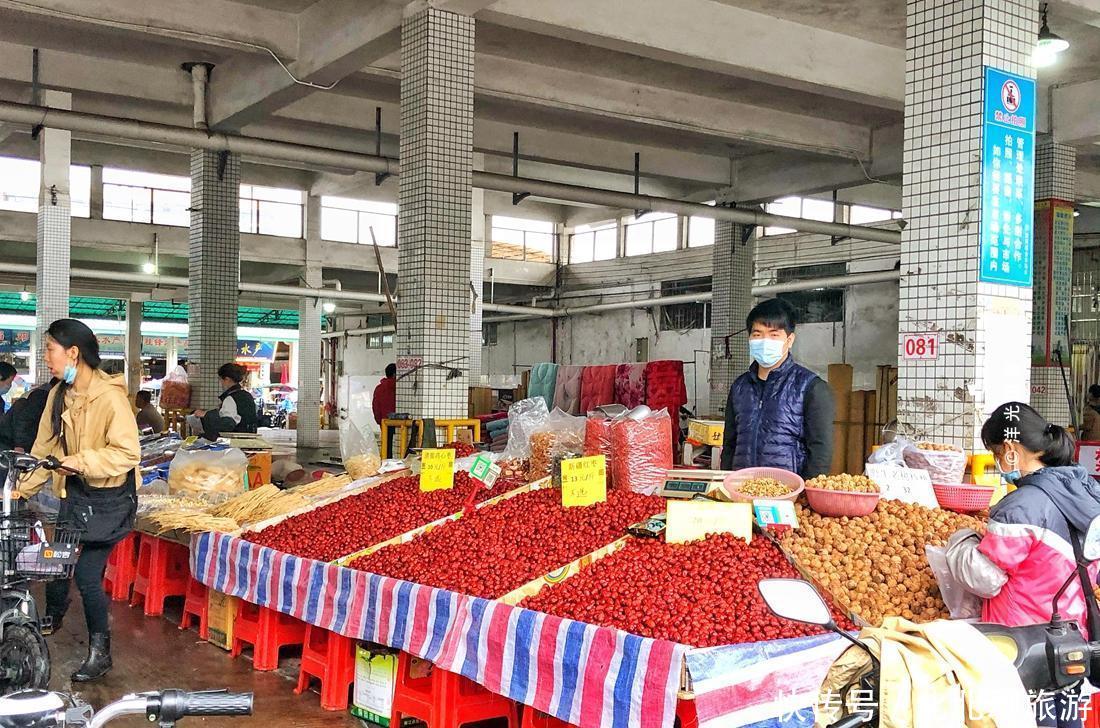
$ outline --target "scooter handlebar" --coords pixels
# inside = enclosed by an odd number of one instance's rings
[[[251,715],[253,711],[253,693],[233,693],[218,691],[208,691],[206,692],[188,692],[182,694],[183,706],[181,716],[244,716]]]

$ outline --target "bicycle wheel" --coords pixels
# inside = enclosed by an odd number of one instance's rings
[[[33,626],[25,624],[11,624],[4,629],[2,641],[0,641],[0,691],[4,694],[27,689],[44,689],[48,686],[50,675],[50,661],[48,648],[43,637]]]

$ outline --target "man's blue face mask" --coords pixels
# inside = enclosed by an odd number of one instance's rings
[[[749,344],[749,349],[750,357],[755,361],[763,368],[769,369],[777,365],[783,358],[786,340],[772,339],[763,338],[761,339],[750,339]]]

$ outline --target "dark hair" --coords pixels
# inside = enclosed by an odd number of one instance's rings
[[[15,367],[11,364],[7,362],[0,362],[0,380],[7,380],[15,377],[18,373]]]
[[[746,319],[746,329],[750,334],[754,324],[758,323],[773,329],[783,329],[789,335],[795,331],[797,315],[793,307],[784,300],[776,298],[763,301],[754,307],[749,313]]]
[[[226,378],[232,380],[239,385],[244,380],[247,375],[247,370],[241,365],[234,363],[227,363],[220,366],[217,373],[220,378]]]
[[[152,400],[152,393],[146,390],[140,390],[135,396],[135,400],[139,403],[143,403],[142,406],[150,404]]]
[[[1088,392],[1089,396],[1095,399],[1100,399],[1100,384],[1095,384],[1089,387]]]
[[[395,377],[397,369],[395,363],[389,363],[385,368],[385,377]]]
[[[1008,402],[996,408],[983,427],[981,433],[983,444],[990,450],[1002,446],[1008,441],[1017,441],[1028,451],[1038,455],[1041,462],[1047,466],[1067,466],[1073,463],[1076,449],[1074,440],[1063,427],[1049,423],[1030,406],[1019,402]]]
[[[98,341],[93,331],[86,324],[74,319],[57,319],[47,328],[46,334],[64,348],[76,347],[79,352],[79,359],[93,369],[98,369],[101,364]],[[63,425],[62,416],[65,406],[65,395],[69,386],[62,379],[57,385],[50,416],[54,438],[61,438]]]

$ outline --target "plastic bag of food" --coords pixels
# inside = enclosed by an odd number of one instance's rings
[[[926,545],[925,550],[927,561],[937,581],[941,596],[953,619],[967,619],[981,617],[982,603],[981,598],[967,590],[952,574],[949,567],[945,548],[930,545]]]
[[[501,455],[502,459],[515,460],[527,460],[531,454],[531,434],[547,421],[550,413],[542,396],[517,401],[509,408],[508,415],[509,424],[507,445]]]
[[[347,472],[355,479],[377,475],[381,464],[381,460],[375,433],[376,424],[374,419],[370,392],[364,391],[350,398],[348,405],[348,415],[340,421],[340,440],[342,460]]]
[[[608,467],[614,487],[628,489],[637,493],[652,495],[660,490],[668,471],[673,465],[672,440],[672,422],[667,410],[662,409],[648,414],[633,412],[612,422],[610,427],[611,437],[611,447]]]
[[[529,473],[532,480],[537,480],[555,474],[560,479],[560,461],[568,457],[576,457],[583,454],[586,418],[570,415],[559,409],[555,409],[548,417],[545,422],[532,433],[530,439],[530,447],[531,451]]]
[[[188,450],[182,449],[178,451],[169,469],[168,482],[168,492],[173,495],[184,494],[211,496],[219,494],[232,495],[243,493],[246,489],[246,472],[248,465],[248,457],[238,448],[211,448],[207,449]]]
[[[189,409],[191,400],[191,388],[188,375],[183,366],[178,366],[166,376],[162,383],[160,401],[161,408],[166,410],[173,409]]]
[[[610,465],[611,457],[611,430],[612,418],[599,411],[588,412],[585,428],[584,451],[584,456],[604,455]],[[614,486],[611,477],[611,469],[608,467],[608,487]]]
[[[905,438],[899,436],[892,442],[885,444],[874,450],[868,458],[866,463],[873,464],[880,464],[891,465],[901,467],[908,467],[905,462],[904,455],[904,450],[914,443]]]
[[[967,464],[967,458],[966,454],[954,446],[928,442],[920,442],[915,444],[911,443],[903,449],[903,458],[906,465],[910,468],[918,468],[928,471],[933,483],[944,484],[962,484]]]

